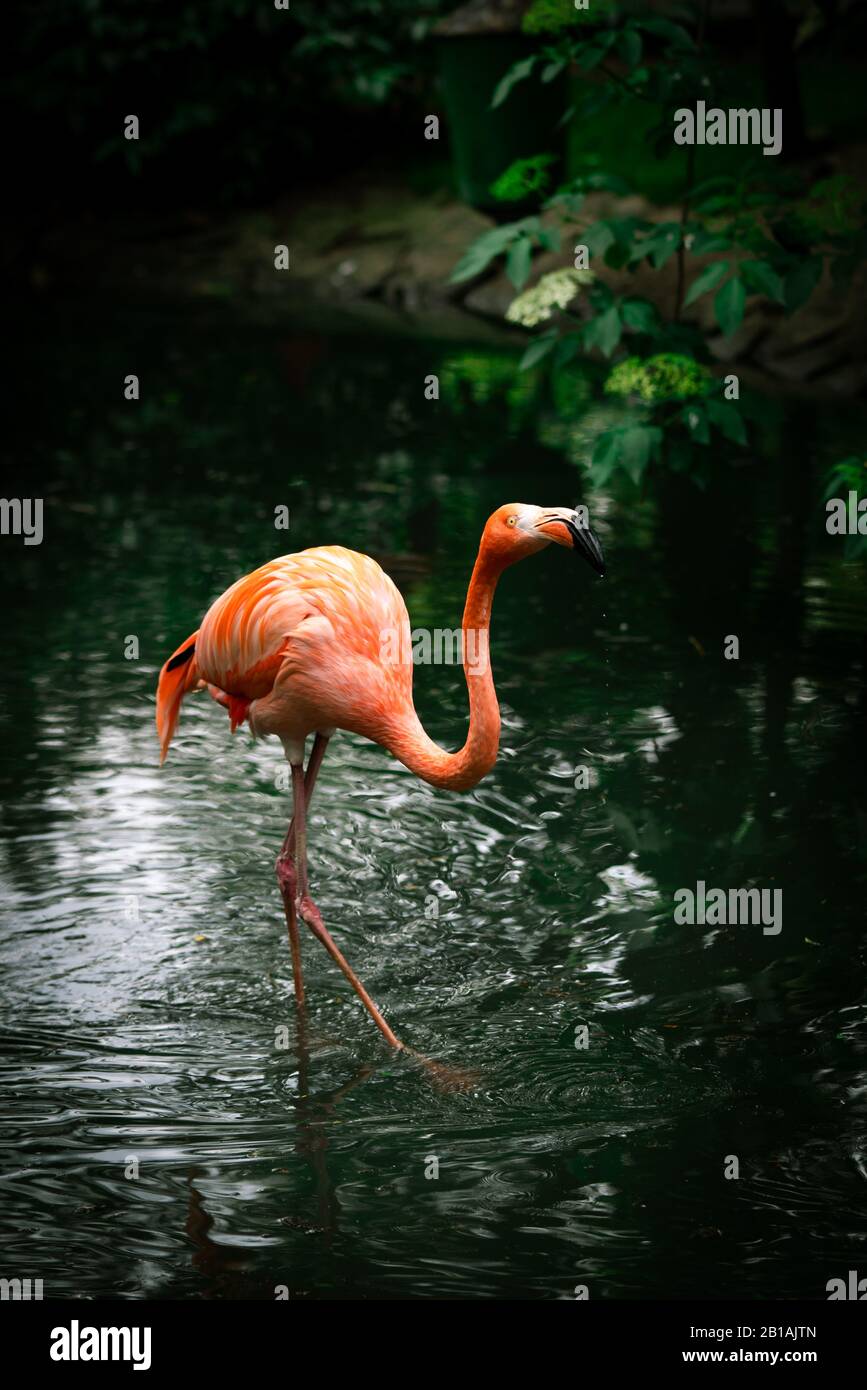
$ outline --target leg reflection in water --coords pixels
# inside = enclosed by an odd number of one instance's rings
[[[318,1096],[311,1095],[309,1090],[310,1058],[306,1009],[297,999],[298,1091],[294,1106],[296,1127],[295,1152],[313,1171],[316,1199],[315,1220],[305,1212],[295,1211],[278,1218],[279,1226],[314,1234],[329,1246],[338,1228],[339,1205],[327,1165],[327,1126],[341,1100],[359,1084],[375,1073],[377,1066],[365,1064],[344,1085]],[[196,1183],[215,1172],[204,1167],[188,1169],[188,1208],[185,1231],[193,1246],[192,1265],[205,1283],[204,1297],[224,1299],[275,1299],[274,1279],[256,1269],[257,1257],[212,1238],[214,1219],[205,1206],[206,1200]],[[307,1205],[306,1199],[292,1193],[289,1200]],[[271,1171],[290,1173],[289,1167],[280,1167]]]

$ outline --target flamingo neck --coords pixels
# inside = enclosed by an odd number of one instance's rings
[[[475,786],[493,767],[498,752],[500,729],[500,713],[491,670],[488,645],[492,600],[502,569],[480,548],[468,589],[462,623],[464,673],[468,689],[470,720],[466,741],[459,752],[449,753],[432,740],[425,731],[412,703],[387,743],[390,751],[419,777],[434,786],[455,790],[467,790]]]

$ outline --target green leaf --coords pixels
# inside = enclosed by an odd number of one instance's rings
[[[650,260],[655,269],[660,269],[677,250],[680,239],[680,225],[674,221],[654,225],[647,235],[636,241],[630,258],[634,263],[646,258]]]
[[[714,301],[714,309],[717,320],[724,335],[731,336],[740,325],[743,318],[746,296],[746,292],[743,282],[738,276],[733,276],[718,292]]]
[[[616,239],[614,230],[607,220],[599,220],[583,230],[581,234],[581,243],[587,246],[591,256],[603,255]]]
[[[538,233],[539,221],[538,217],[530,217],[492,229],[483,234],[472,243],[450,276],[450,283],[458,283],[482,272],[498,255],[502,254],[515,238],[524,233]]]
[[[617,30],[613,30],[595,34],[593,38],[584,42],[574,43],[572,52],[574,59],[582,70],[589,71],[596,67],[604,58],[617,39]]]
[[[597,43],[584,43],[573,48],[573,57],[578,67],[583,71],[590,71],[602,61],[607,51],[605,47]]]
[[[731,239],[702,228],[692,234],[688,249],[692,255],[707,255],[730,250],[732,245]]]
[[[495,89],[491,103],[492,110],[499,107],[506,99],[515,85],[529,77],[539,55],[535,54],[516,63],[508,70]]]
[[[706,215],[721,214],[735,207],[735,198],[733,194],[720,193],[703,199],[694,204],[695,208]]]
[[[823,260],[821,256],[807,258],[795,266],[786,274],[784,281],[785,302],[788,313],[792,313],[803,305],[814,291],[822,272]]]
[[[457,283],[481,273],[494,259],[506,249],[513,236],[502,236],[503,229],[499,228],[493,233],[487,233],[472,243],[456,266],[450,278],[450,282]]]
[[[541,82],[547,84],[554,80],[565,67],[567,63],[562,58],[549,63],[543,70],[541,74]]]
[[[691,200],[694,207],[699,205],[700,200],[715,192],[726,190],[734,191],[738,182],[732,175],[717,175],[700,182],[694,187]]]
[[[514,160],[490,186],[490,191],[499,202],[520,201],[530,196],[539,197],[546,191],[551,178],[550,166],[556,162],[556,155],[544,152],[528,157]]]
[[[528,346],[519,362],[519,370],[524,371],[534,366],[552,351],[560,338],[557,332],[542,334]]]
[[[623,430],[607,430],[598,435],[594,443],[591,459],[591,472],[595,483],[600,485],[606,483],[617,464]]]
[[[580,353],[582,347],[581,332],[567,332],[560,336],[556,347],[555,362],[558,367],[565,365]]]
[[[690,403],[681,410],[681,418],[686,426],[693,440],[697,443],[705,445],[709,443],[710,437],[708,418],[703,403]]]
[[[663,18],[653,17],[646,19],[642,19],[637,21],[644,30],[660,37],[668,39],[675,46],[693,49],[695,45],[693,38],[685,28],[678,24]]]
[[[526,283],[530,272],[532,257],[532,241],[527,235],[521,235],[509,248],[506,259],[506,272],[507,276],[516,289],[520,291]]]
[[[706,266],[689,288],[684,301],[684,307],[688,306],[717,285],[722,278],[728,273],[731,264],[727,261],[718,261]]]
[[[622,332],[622,324],[617,304],[612,304],[608,309],[594,317],[585,327],[583,331],[585,345],[589,348],[598,347],[605,357],[610,357],[620,340]]]
[[[739,272],[747,287],[751,292],[763,294],[779,303],[784,303],[784,286],[782,278],[767,262],[756,260],[751,260],[740,263]]]
[[[636,28],[628,28],[623,31],[618,41],[618,50],[625,64],[630,68],[635,67],[641,60],[643,48],[641,36]]]
[[[559,251],[561,244],[561,236],[560,229],[556,227],[546,228],[542,227],[537,234],[537,239],[539,246],[543,249],[553,251]]]
[[[637,297],[622,300],[620,307],[621,317],[625,326],[633,331],[652,335],[659,330],[659,317],[655,306],[648,301]]]
[[[617,242],[625,244],[632,243],[638,234],[642,235],[653,229],[653,225],[641,219],[634,217],[618,217],[607,219],[608,225],[612,231]],[[665,228],[673,224],[660,224]]]
[[[851,455],[835,464],[830,468],[826,477],[826,489],[821,500],[826,501],[839,494],[841,490],[867,491],[867,460]]]
[[[658,426],[638,425],[624,429],[620,442],[619,461],[633,482],[638,484],[649,462],[658,450],[663,432]]]
[[[726,438],[739,445],[746,446],[747,438],[744,421],[740,411],[733,401],[714,399],[707,399],[704,404],[709,420]]]

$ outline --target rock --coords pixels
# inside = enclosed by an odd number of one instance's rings
[[[469,0],[464,5],[437,23],[432,32],[439,37],[519,32],[525,12],[529,7],[530,0]]]
[[[420,199],[402,183],[359,176],[321,191],[284,198],[268,211],[204,215],[192,209],[169,217],[118,217],[108,226],[84,218],[46,236],[28,273],[40,295],[70,288],[167,300],[232,300],[242,315],[262,319],[285,313],[302,323],[328,310],[331,323],[388,331],[407,331],[520,344],[530,338],[505,323],[505,313],[517,293],[498,262],[496,270],[459,286],[450,282],[452,271],[470,244],[495,223],[444,192]],[[702,326],[715,359],[789,388],[801,386],[838,395],[864,389],[867,352],[867,316],[862,315],[865,272],[843,294],[833,288],[827,273],[808,303],[791,316],[761,296],[749,299],[743,324],[730,339],[718,333],[711,292],[686,311],[685,318]],[[641,198],[617,199],[607,192],[588,196],[577,224],[564,229],[562,250],[536,255],[529,283],[572,262],[572,247],[581,241],[581,228],[609,214],[675,222],[679,208],[654,208]],[[615,293],[646,297],[666,319],[672,315],[677,295],[677,261],[673,256],[660,271],[643,264],[635,273],[594,264],[594,271]],[[288,245],[290,270],[275,270],[274,246]],[[714,258],[689,258],[689,279]]]

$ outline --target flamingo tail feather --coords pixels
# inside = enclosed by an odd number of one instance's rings
[[[181,704],[185,695],[197,687],[201,678],[195,656],[197,631],[185,640],[165,663],[160,673],[157,694],[156,724],[161,746],[161,764],[165,761],[170,743],[179,717]]]

